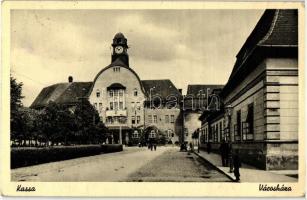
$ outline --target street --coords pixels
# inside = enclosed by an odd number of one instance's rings
[[[90,182],[103,182],[132,181],[156,182],[165,181],[206,182],[223,182],[230,181],[226,176],[215,170],[194,154],[189,154],[186,152],[179,152],[179,147],[158,147],[156,151],[151,151],[146,148],[130,147],[126,147],[123,152],[112,153],[80,158],[69,160],[43,164],[39,165],[15,169],[11,171],[11,177],[12,181],[29,181],[52,182],[73,182],[77,181]]]

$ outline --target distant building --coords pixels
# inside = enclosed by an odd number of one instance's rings
[[[194,132],[201,126],[201,122],[199,118],[204,111],[208,110],[211,105],[207,102],[211,102],[209,100],[214,92],[222,89],[224,85],[203,85],[197,84],[199,85],[188,85],[187,92],[187,93],[183,98],[182,110],[184,118],[184,125],[183,123],[184,129],[184,140],[188,142],[194,141],[192,137]]]
[[[263,15],[237,55],[237,59],[229,79],[221,94],[225,105],[224,120],[222,113],[218,112],[211,113],[209,117],[204,113],[202,117],[202,128],[201,133],[204,135],[205,143],[212,142],[216,149],[223,138],[231,141],[234,149],[240,149],[240,153],[242,161],[266,170],[293,169],[298,169],[298,10],[266,10]],[[218,134],[217,139],[214,133]]]
[[[87,98],[90,102],[97,110],[102,120],[108,128],[113,138],[110,142],[127,144],[132,141],[138,142],[141,135],[141,130],[150,129],[146,139],[157,137],[158,132],[166,137],[166,142],[171,143],[179,142],[179,137],[182,131],[182,122],[179,101],[181,94],[174,84],[169,80],[141,80],[135,71],[129,65],[128,45],[125,36],[121,33],[117,33],[114,38],[112,43],[113,51],[111,57],[111,64],[102,69],[96,76],[93,82],[74,82],[70,76],[68,83],[60,83],[44,88],[32,104],[30,108],[40,109],[44,108],[50,100],[68,106],[74,106],[81,98]]]

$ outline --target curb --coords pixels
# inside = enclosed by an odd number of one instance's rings
[[[236,181],[233,177],[226,173],[218,167],[203,157],[198,153],[194,151],[194,155],[195,154],[207,163],[218,171],[227,176],[231,181],[236,182]]]

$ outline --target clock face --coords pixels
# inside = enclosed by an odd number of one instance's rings
[[[115,53],[119,54],[123,52],[123,47],[121,46],[116,46],[115,49]]]

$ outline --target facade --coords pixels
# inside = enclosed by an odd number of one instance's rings
[[[80,99],[85,98],[97,109],[101,119],[108,129],[112,137],[109,142],[116,143],[131,144],[131,142],[138,143],[142,132],[148,129],[146,139],[151,138],[156,138],[159,134],[166,138],[166,143],[174,143],[179,142],[179,135],[181,135],[182,127],[180,107],[177,103],[182,95],[170,80],[141,80],[135,71],[129,65],[128,45],[125,36],[121,33],[117,33],[114,38],[112,43],[113,51],[111,57],[111,64],[101,70],[95,77],[93,82],[74,82],[70,76],[68,83],[60,83],[44,88],[40,93],[31,106],[31,108],[40,109],[47,105],[48,101],[52,101],[70,106],[74,106]]]
[[[230,77],[221,94],[227,111],[224,112],[224,134],[230,143],[231,142],[234,149],[239,149],[242,161],[266,170],[293,169],[298,169],[298,25],[297,10],[266,10],[254,29],[237,55],[237,59]],[[217,121],[223,114],[211,113],[212,117],[207,117],[203,114],[202,122],[203,126],[201,131],[205,134],[209,124],[221,123]],[[220,143],[219,141],[207,137],[206,142]]]

